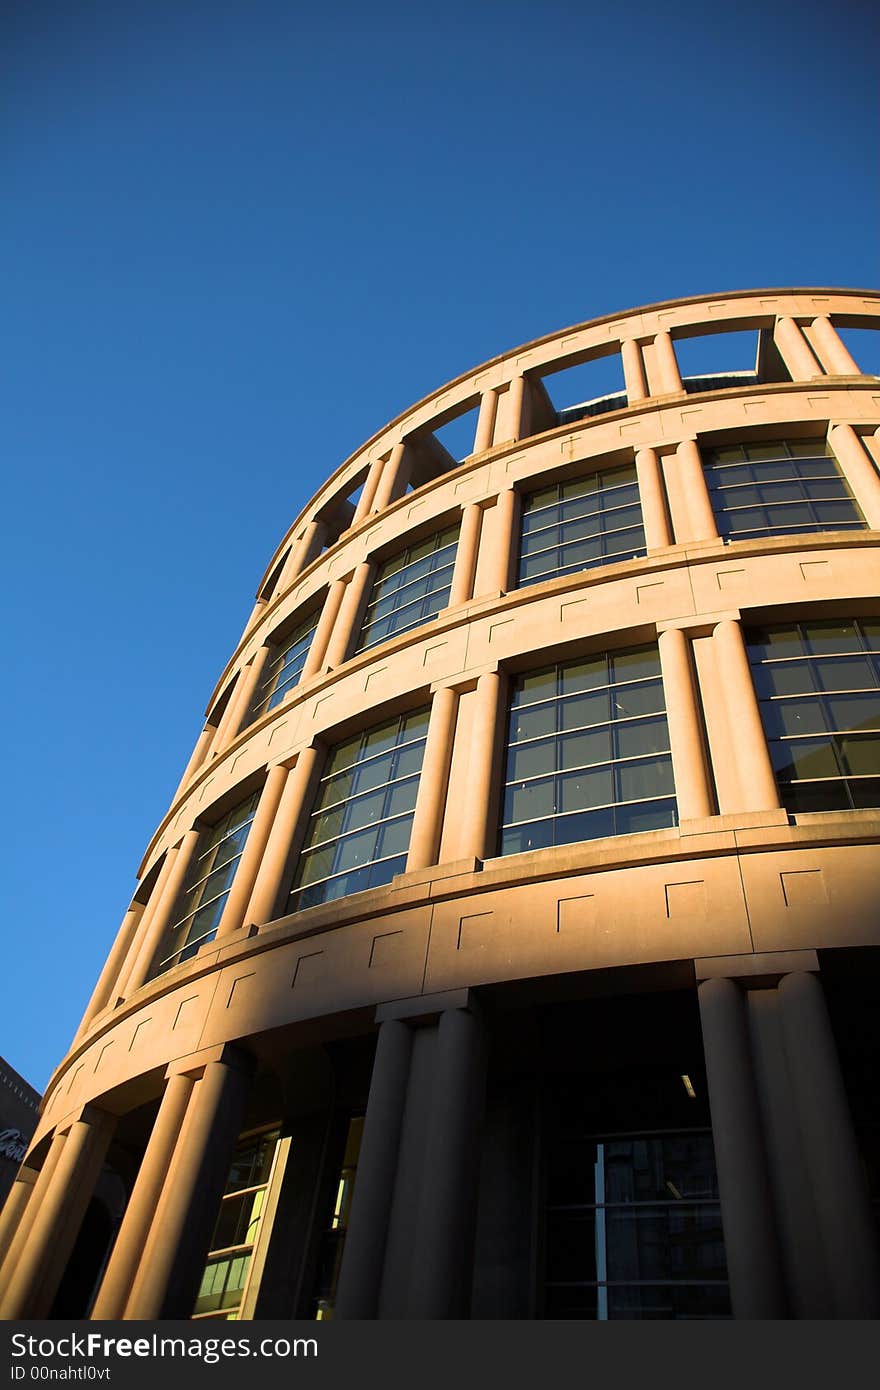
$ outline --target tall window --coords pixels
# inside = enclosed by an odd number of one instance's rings
[[[251,1273],[254,1251],[261,1227],[279,1134],[276,1128],[240,1139],[234,1154],[194,1310],[194,1317],[199,1319],[234,1320],[239,1318]]]
[[[299,682],[318,621],[317,611],[278,645],[267,661],[265,676],[250,713],[248,722],[252,722],[279,704],[290,690]]]
[[[349,1224],[365,1116],[359,1115],[352,1118],[349,1124],[344,1154],[333,1195],[332,1211],[327,1213],[327,1222],[323,1231],[318,1254],[318,1271],[314,1304],[315,1320],[328,1320],[333,1316],[344,1247]]]
[[[170,932],[170,949],[153,973],[160,973],[195,955],[199,947],[214,938],[249,831],[259,798],[259,792],[231,810],[224,818],[202,836],[182,897],[179,914]]]
[[[602,471],[572,482],[558,484],[529,494],[524,498],[518,582],[522,586],[645,553],[645,540],[635,466],[626,466]]]
[[[752,630],[746,634],[754,680],[782,802],[790,812],[880,807],[880,619],[842,620],[835,618]]]
[[[704,454],[705,475],[720,535],[731,540],[778,534],[864,529],[865,522],[830,450],[823,439],[755,443],[718,448]]]
[[[678,822],[658,648],[651,646],[604,654],[543,669],[517,678],[512,696],[500,854],[508,854],[601,837],[668,827]]]
[[[451,587],[459,530],[458,524],[412,545],[385,563],[380,569],[375,580],[357,651],[363,651],[392,636],[419,626],[433,618],[447,604]]]
[[[340,744],[331,753],[321,784],[300,858],[289,907],[293,911],[390,882],[394,875],[404,871],[428,725],[429,709],[425,708],[393,719]]]

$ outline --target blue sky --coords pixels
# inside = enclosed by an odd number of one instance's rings
[[[876,27],[869,4],[737,4],[607,5],[489,0],[450,5],[242,0],[54,4],[9,0],[0,23],[2,434],[6,503],[3,531],[6,766],[0,887],[5,934],[0,1053],[40,1089],[65,1051],[133,890],[137,866],[200,731],[205,704],[251,608],[255,588],[277,542],[316,485],[381,424],[441,383],[494,354],[573,322],[666,298],[757,286],[877,283]]]

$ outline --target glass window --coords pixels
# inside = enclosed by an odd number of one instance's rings
[[[348,1127],[344,1154],[333,1193],[332,1208],[327,1214],[319,1248],[314,1313],[316,1320],[332,1319],[345,1240],[349,1224],[365,1117],[359,1115],[352,1118]]]
[[[266,673],[249,716],[248,723],[252,722],[280,703],[299,681],[306,661],[319,616],[317,610],[289,636],[277,645],[267,660]]]
[[[194,1310],[196,1319],[234,1320],[238,1318],[247,1286],[254,1249],[261,1226],[279,1134],[277,1128],[239,1139],[229,1172]]]
[[[381,566],[374,582],[357,651],[363,651],[392,636],[428,622],[447,605],[451,586],[459,531],[457,524],[409,547]]]
[[[288,910],[294,911],[372,887],[384,885],[405,869],[412,820],[428,725],[428,707],[383,723],[337,746],[329,755],[300,857]]]
[[[625,466],[601,471],[580,479],[532,492],[524,497],[518,583],[523,586],[592,567],[645,554],[645,541],[635,466]]]
[[[771,757],[783,805],[791,812],[851,809],[880,806],[880,624],[875,620],[822,620],[776,628],[751,630],[746,635],[753,676]]]
[[[154,973],[160,973],[194,956],[201,946],[214,938],[260,797],[256,794],[233,809],[215,826],[204,832],[193,860],[179,906],[179,911],[169,934],[170,949],[161,961]]]
[[[652,645],[563,664],[517,678],[512,692],[500,853],[507,854],[605,836],[666,827],[678,823],[658,650]]]
[[[712,1142],[709,1134],[690,1133],[585,1139],[555,1154],[549,1185],[545,1240],[545,1316],[552,1318],[621,1319],[681,1319],[730,1316],[729,1288]]]
[[[823,439],[748,444],[707,451],[704,455],[704,470],[720,536],[732,540],[779,534],[864,529],[865,522],[830,450]]]

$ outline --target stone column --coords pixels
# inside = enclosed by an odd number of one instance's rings
[[[439,1022],[429,1131],[425,1159],[416,1241],[418,1258],[414,1265],[409,1302],[410,1318],[466,1318],[469,1308],[470,1278],[481,1150],[481,1132],[485,1102],[487,1036],[483,1021],[466,1008],[444,1010]]]
[[[695,439],[688,439],[680,442],[676,450],[676,466],[682,486],[688,523],[689,534],[685,536],[676,535],[676,542],[719,540],[719,534],[707,486],[700,453]]]
[[[474,447],[474,453],[479,454],[493,447],[495,425],[498,403],[498,392],[494,389],[490,389],[482,393],[480,405]]]
[[[430,719],[412,827],[406,868],[409,873],[437,863],[444,815],[458,701],[458,694],[450,687],[443,687],[435,691],[432,702]]]
[[[37,1212],[43,1202],[66,1143],[67,1136],[56,1131],[52,1138],[41,1169],[36,1173],[33,1184],[27,1183],[27,1193],[19,1193],[17,1200],[19,1213],[13,1229],[11,1221],[8,1228],[8,1241],[0,1251],[0,1309],[11,1278],[17,1267],[21,1252],[26,1244]]]
[[[249,665],[242,669],[231,699],[228,719],[224,716],[225,731],[221,738],[219,728],[214,750],[219,753],[242,731],[256,690],[265,670],[267,660],[272,649],[269,643],[264,643],[258,650]]]
[[[0,1270],[21,1222],[22,1221],[35,1185],[39,1177],[40,1171],[22,1164],[8,1193],[0,1214]],[[0,1284],[0,1296],[2,1296],[2,1284]]]
[[[294,542],[280,578],[278,588],[280,593],[290,585],[320,554],[326,542],[328,531],[327,524],[323,520],[315,518],[308,522],[298,540]]]
[[[499,742],[498,726],[501,713],[501,678],[499,672],[487,672],[479,677],[476,689],[476,700],[470,744],[470,769],[468,802],[459,810],[462,822],[461,857],[487,858],[491,853],[494,836],[496,810],[493,796],[496,768],[496,752]]]
[[[232,680],[227,688],[228,694],[223,712],[217,724],[215,736],[211,748],[211,757],[215,757],[230,742],[230,727],[236,714],[239,693],[245,676],[241,670]]]
[[[374,512],[381,512],[406,491],[409,470],[411,466],[410,452],[405,443],[401,441],[394,446],[388,459],[384,466],[374,494],[373,507]]]
[[[357,503],[352,521],[352,527],[356,527],[368,517],[373,510],[376,493],[382,475],[383,465],[381,459],[376,459],[370,465]]]
[[[316,785],[324,764],[326,750],[322,744],[316,743],[300,751],[295,765],[287,774],[275,816],[261,859],[251,895],[244,916],[245,924],[262,925],[274,919],[279,909],[278,901],[287,866],[302,840]]]
[[[209,1062],[194,1086],[141,1255],[125,1309],[124,1318],[154,1321],[163,1318],[188,1318],[191,1314],[240,1124],[246,1089],[246,1071],[229,1060]]]
[[[778,985],[783,1033],[793,1098],[803,1142],[805,1164],[808,1169],[836,1313],[839,1318],[877,1318],[880,1314],[880,1267],[874,1223],[822,986],[814,974],[798,972],[784,976]]]
[[[179,1134],[195,1083],[192,1077],[178,1073],[168,1079],[146,1149],[90,1315],[91,1320],[117,1320],[123,1317],[127,1300],[136,1274],[167,1172],[172,1161]]]
[[[323,666],[325,654],[335,625],[346,589],[346,581],[340,578],[334,581],[330,586],[324,602],[300,677],[299,685],[320,672]]]
[[[728,743],[729,755],[736,763],[740,805],[736,809],[742,811],[779,810],[780,800],[767,746],[741,625],[737,620],[725,619],[715,626],[713,636],[721,685],[725,693],[729,739]]]
[[[846,423],[833,425],[829,432],[829,444],[837,460],[870,529],[880,531],[880,475],[852,426]]]
[[[525,426],[525,416],[527,401],[525,376],[520,375],[513,378],[510,384],[507,406],[507,422],[509,433],[509,442],[517,442],[527,433]]]
[[[702,734],[703,722],[688,638],[680,629],[669,629],[659,634],[658,643],[678,809],[681,820],[707,817],[713,814],[714,804]]]
[[[684,391],[671,337],[668,331],[664,330],[655,335],[653,342],[657,375],[656,390],[652,390],[652,395],[660,395],[678,393]]]
[[[839,336],[829,317],[823,315],[815,318],[810,327],[811,345],[827,373],[832,375],[857,376],[861,375],[860,369]]]
[[[75,1047],[87,1030],[92,1020],[110,1001],[115,983],[135,938],[144,910],[142,905],[136,903],[126,912],[112,948],[85,1011],[81,1022],[71,1045],[71,1050]]]
[[[340,608],[339,615],[328,644],[323,665],[331,670],[344,663],[355,648],[363,618],[363,614],[373,579],[373,565],[366,561],[358,565],[350,579]]]
[[[776,1235],[774,1212],[743,997],[737,985],[729,978],[704,979],[698,990],[716,1162],[733,1313],[736,1318],[782,1318],[786,1316],[783,1268]]]
[[[381,1024],[373,1068],[358,1165],[357,1180],[348,1231],[346,1237],[334,1314],[334,1318],[375,1318],[384,1260],[387,1232],[393,1197],[411,1056],[412,1036],[410,1028],[400,1020],[388,1019]]]
[[[645,368],[640,345],[635,339],[624,339],[620,345],[625,385],[628,403],[632,405],[648,398],[649,393]]]
[[[166,933],[173,921],[173,915],[200,840],[200,831],[194,828],[187,832],[172,859],[164,883],[158,881],[154,890],[155,908],[152,895],[148,910],[152,909],[149,920],[144,913],[139,934],[134,945],[134,957],[128,978],[119,980],[118,994],[127,998],[145,983]],[[172,856],[171,848],[166,855]]]
[[[809,347],[799,325],[790,317],[781,317],[777,319],[774,331],[774,342],[793,381],[807,381],[823,374]]]
[[[273,825],[288,775],[288,768],[278,763],[269,769],[236,871],[217,928],[215,942],[228,936],[242,925]]]
[[[507,488],[499,494],[493,517],[487,514],[483,527],[482,547],[484,552],[485,570],[481,570],[481,585],[485,583],[485,592],[489,595],[508,592],[512,586],[512,572],[519,520],[519,496],[515,488]]]
[[[203,763],[213,742],[216,735],[216,728],[208,724],[202,731],[199,737],[172,799],[172,805],[175,804],[192,776]]]
[[[463,509],[450,592],[447,607],[453,607],[468,601],[473,597],[473,587],[479,548],[482,516],[482,510],[478,503],[469,503]]]
[[[670,546],[674,543],[659,463],[656,450],[652,448],[642,448],[635,453],[635,460],[646,546],[648,552]]]
[[[15,1261],[0,1307],[0,1317],[7,1320],[47,1317],[101,1170],[115,1123],[110,1116],[88,1110],[71,1126],[48,1182],[33,1192],[34,1216],[25,1240],[15,1252]]]

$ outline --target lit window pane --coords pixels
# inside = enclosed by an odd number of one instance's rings
[[[422,708],[372,728],[332,750],[310,820],[305,845],[320,845],[320,849],[301,853],[289,902],[290,912],[386,883],[405,867],[430,711]],[[331,772],[347,762],[353,764],[347,772]]]
[[[647,647],[594,656],[519,678],[514,687],[504,811],[499,843],[500,853],[508,854],[677,824],[677,815],[657,647]],[[559,724],[560,733],[530,745],[516,745],[524,717],[534,712],[515,708],[528,685],[543,697],[541,733],[551,734]],[[630,811],[622,802],[640,803]]]

